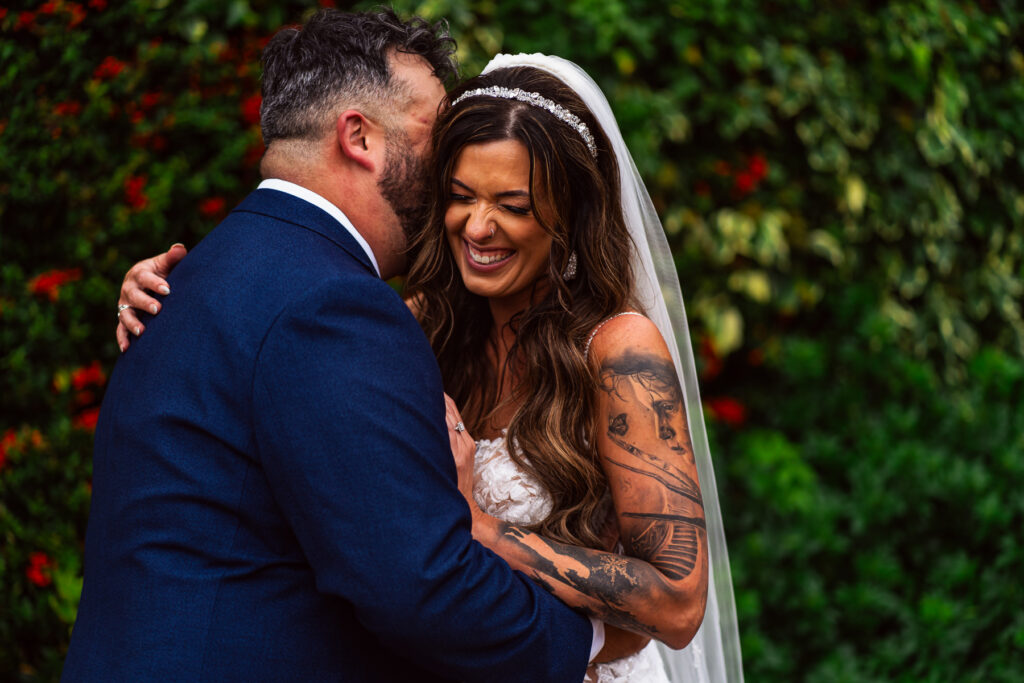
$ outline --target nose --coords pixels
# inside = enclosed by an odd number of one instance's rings
[[[481,244],[488,240],[494,234],[495,228],[494,221],[491,213],[483,202],[478,201],[469,208],[469,214],[464,228],[466,237],[474,242]]]

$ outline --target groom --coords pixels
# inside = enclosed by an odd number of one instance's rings
[[[262,127],[268,148],[261,169],[266,180],[187,256],[170,279],[173,301],[120,360],[110,382],[95,438],[93,496],[86,546],[84,590],[62,680],[69,681],[581,681],[596,640],[594,627],[471,539],[469,512],[458,491],[445,423],[440,376],[427,341],[397,294],[382,280],[403,271],[404,224],[417,220],[422,190],[422,164],[444,79],[453,74],[450,38],[420,20],[402,22],[389,11],[363,15],[321,10],[301,29],[284,29],[271,40],[264,53]]]

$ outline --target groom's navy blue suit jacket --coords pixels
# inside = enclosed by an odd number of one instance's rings
[[[63,675],[65,681],[380,681],[397,680],[582,681],[592,634],[591,625],[471,539],[470,513],[458,490],[447,436],[439,371],[425,337],[399,297],[374,271],[356,241],[326,212],[286,193],[265,189],[255,191],[194,249],[172,274],[165,308],[119,361],[111,378],[96,430],[92,504],[86,542],[84,591]]]

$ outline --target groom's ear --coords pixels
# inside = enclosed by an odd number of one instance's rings
[[[380,129],[357,110],[347,110],[338,117],[336,125],[337,141],[340,150],[343,156],[371,172],[375,170],[380,154],[383,150],[383,140]]]

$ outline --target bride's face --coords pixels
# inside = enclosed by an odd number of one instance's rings
[[[545,278],[552,240],[532,212],[530,197],[530,162],[528,149],[515,139],[468,145],[462,150],[454,166],[445,223],[449,244],[467,290],[490,299],[506,299],[524,308],[537,280]],[[536,197],[534,203],[541,207],[546,206],[546,198]]]

